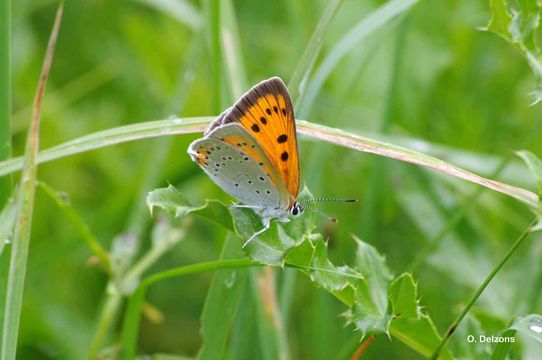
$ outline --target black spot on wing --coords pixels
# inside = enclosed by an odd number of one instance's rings
[[[288,152],[286,151],[284,151],[281,155],[281,160],[283,161],[287,161],[289,156]]]

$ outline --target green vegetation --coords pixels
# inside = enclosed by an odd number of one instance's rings
[[[163,0],[68,2],[60,21],[61,6],[54,2],[5,2],[0,9],[0,73],[0,205],[7,204],[0,213],[1,359],[130,359],[145,354],[154,359],[232,359],[531,358],[542,351],[542,247],[540,243],[542,174],[540,113],[542,57],[540,46],[542,5],[533,0],[505,0],[437,2],[419,0],[309,1],[258,2],[242,0],[167,1]],[[297,113],[303,190],[299,197],[357,198],[358,204],[321,204],[321,210],[341,220],[335,224],[309,211],[287,224],[275,224],[243,250],[240,245],[263,225],[253,210],[229,207],[231,200],[190,159],[185,150],[217,114],[234,102],[251,84],[278,75],[288,84]]]

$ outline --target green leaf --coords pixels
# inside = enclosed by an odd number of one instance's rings
[[[167,188],[162,188],[156,189],[148,193],[146,201],[152,215],[154,207],[158,207],[175,217],[182,217],[191,214],[199,216],[218,224],[231,231],[234,229],[231,214],[227,207],[220,202],[215,200],[209,200],[202,206],[193,206],[182,193],[170,184]]]
[[[290,218],[289,223],[281,223],[277,221],[272,221],[270,229],[253,239],[246,247],[247,254],[253,259],[268,265],[276,265],[283,266],[286,253],[288,250],[303,242],[311,233],[314,228],[314,214],[306,210],[303,215],[295,218]],[[231,211],[235,221],[235,228],[237,233],[244,242],[255,233],[264,227],[260,216],[250,209],[233,207]],[[305,188],[299,195],[299,199],[309,198],[312,197],[309,191]]]
[[[344,266],[336,266],[328,259],[327,247],[321,235],[315,234],[287,252],[286,262],[290,265],[301,268],[311,279],[316,285],[330,292],[338,298],[348,306],[347,317],[349,321],[355,324],[362,334],[388,333],[390,317],[387,313],[387,289],[391,276],[384,259],[373,247],[356,239],[358,245],[354,267]]]
[[[507,6],[506,1],[500,0],[490,0],[490,4],[491,12],[492,16],[487,26],[482,30],[494,32],[494,33],[499,35],[508,41],[513,41],[510,35],[509,28],[511,23],[512,17],[508,10]]]
[[[159,207],[175,217],[183,217],[188,211],[193,209],[193,207],[184,195],[173,186],[171,184],[166,188],[162,188],[156,189],[148,193],[146,198],[146,202],[150,212],[153,213],[154,207]]]
[[[466,359],[487,359],[490,357],[491,353],[490,343],[478,341],[481,334],[487,334],[488,332],[487,328],[483,329],[480,320],[469,314],[465,318],[458,327],[454,335],[449,341],[454,345],[450,347],[454,350],[454,354],[457,358]]]
[[[422,312],[418,304],[416,286],[411,274],[403,274],[393,281],[390,286],[390,295],[389,299],[391,307],[395,311],[401,311],[394,314],[390,327],[390,332],[392,336],[396,337],[408,346],[424,356],[430,356],[433,352],[440,342],[440,338],[429,316]],[[446,347],[440,354],[439,359],[451,359],[454,357]]]
[[[370,297],[374,302],[380,314],[384,314],[386,310],[388,302],[388,285],[392,279],[392,275],[387,266],[384,257],[378,253],[375,248],[359,239],[355,238],[358,246],[356,251],[355,268],[357,270],[367,279],[367,283],[370,290]]]
[[[540,20],[542,8],[542,4],[540,1],[532,0],[510,2],[506,0],[490,0],[492,16],[490,22],[483,30],[490,31],[500,36],[512,45],[527,61],[533,72],[536,82],[536,87],[532,94],[536,103],[542,100],[542,59],[541,52],[536,40],[536,35],[540,30]]]
[[[503,360],[507,359],[507,355],[510,348],[512,344],[511,342],[499,342],[495,346],[490,358],[492,360]],[[513,329],[510,329],[503,331],[499,336],[510,338],[514,338],[515,335],[517,331]]]
[[[542,316],[537,314],[528,314],[528,315],[517,317],[512,324],[501,332],[498,336],[503,338],[514,339],[514,341],[506,341],[497,343],[491,356],[491,360],[502,360],[506,359],[511,346],[517,340],[515,337],[517,332],[524,334],[533,339],[541,343],[542,343]]]
[[[416,287],[411,274],[405,273],[396,279],[391,283],[389,297],[393,315],[399,317],[417,317],[420,315],[418,301],[416,297]]]
[[[440,339],[430,318],[419,309],[415,284],[410,274],[404,274],[390,284],[392,277],[384,258],[375,248],[355,238],[357,246],[355,260],[352,266],[336,266],[329,260],[326,243],[320,234],[312,234],[315,219],[306,211],[303,216],[293,219],[288,223],[272,222],[270,229],[257,237],[246,247],[245,252],[253,259],[267,265],[278,266],[286,265],[297,268],[310,277],[315,285],[326,290],[346,304],[348,308],[347,315],[348,321],[356,325],[362,336],[370,334],[389,334],[393,335],[415,350],[425,355],[430,355],[432,350],[438,345]],[[261,218],[251,209],[233,207],[229,209],[217,202],[210,201],[203,207],[193,208],[177,190],[171,186],[166,189],[159,189],[152,192],[148,199],[149,207],[158,206],[164,208],[172,215],[194,213],[219,223],[218,215],[234,221],[233,227],[240,238],[228,237],[230,250],[240,250],[240,243],[262,228]],[[223,309],[229,306],[237,306],[236,296],[228,295],[226,288],[213,289],[213,296],[209,295],[206,305],[214,315],[209,318],[204,317],[203,323],[209,333],[204,336],[208,344],[204,352],[212,358],[215,349],[222,349],[226,346],[225,340],[233,321],[229,318],[220,323],[215,323],[219,313],[232,310]],[[447,348],[442,354],[444,359],[452,358]],[[227,282],[225,278],[219,277],[221,286]],[[305,189],[302,196],[310,196],[309,191]]]
[[[534,154],[527,150],[517,151],[517,155],[522,158],[522,160],[526,163],[534,178],[536,182],[538,189],[538,194],[541,195],[542,193],[542,161]]]
[[[525,334],[537,341],[542,343],[542,316],[538,314],[529,314],[524,316],[518,317],[514,322],[509,328],[516,330],[521,333]]]

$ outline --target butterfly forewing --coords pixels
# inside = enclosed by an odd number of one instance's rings
[[[221,124],[234,123],[240,123],[257,141],[266,154],[273,166],[277,171],[285,185],[290,197],[288,207],[292,205],[298,195],[299,185],[299,164],[296,134],[295,119],[291,100],[285,85],[279,78],[272,78],[258,84],[245,94],[221,120]]]

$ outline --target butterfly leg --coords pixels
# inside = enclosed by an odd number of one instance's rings
[[[248,239],[243,243],[242,247],[244,248],[256,237],[260,235],[269,229],[271,221],[271,219],[264,219],[265,224],[263,228],[255,233]]]
[[[232,204],[231,207],[236,208],[244,208],[257,209],[261,209],[261,206],[255,205],[250,205],[236,204]]]

